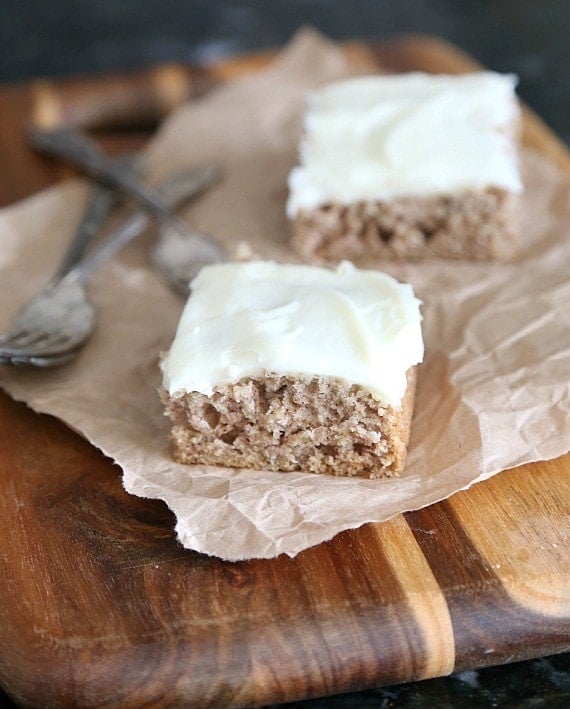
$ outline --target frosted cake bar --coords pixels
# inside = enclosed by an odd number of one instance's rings
[[[404,466],[415,393],[415,367],[423,358],[419,303],[410,287],[382,273],[356,269],[346,261],[335,270],[299,265],[280,265],[270,262],[218,264],[204,268],[192,284],[192,293],[182,315],[172,347],[163,360],[163,400],[172,423],[173,454],[177,462],[284,471],[299,471],[374,478],[396,474]]]
[[[522,190],[517,157],[519,109],[514,90],[516,77],[492,72],[480,72],[458,76],[411,74],[355,78],[326,86],[313,93],[309,100],[300,152],[300,164],[290,173],[287,212],[293,226],[293,246],[305,258],[339,259],[372,256],[391,258],[457,257],[471,259],[510,259],[516,252],[516,197]]]

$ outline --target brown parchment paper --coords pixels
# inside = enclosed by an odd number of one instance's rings
[[[97,273],[89,289],[101,315],[93,338],[74,363],[58,370],[30,370],[0,365],[0,385],[15,398],[27,402],[34,410],[55,415],[80,432],[123,468],[125,488],[135,495],[164,500],[177,515],[177,534],[183,546],[230,560],[294,554],[348,529],[433,503],[509,467],[561,455],[569,449],[570,299],[570,193],[567,179],[542,157],[526,152],[522,155],[525,190],[520,218],[524,245],[518,262],[508,265],[435,261],[416,265],[360,264],[383,269],[412,284],[423,301],[426,358],[420,373],[408,464],[400,479],[378,481],[178,465],[170,459],[168,438],[169,426],[156,393],[159,386],[158,353],[171,342],[183,304],[145,264],[150,237],[140,239]],[[293,261],[284,211],[287,173],[295,162],[305,91],[325,81],[347,76],[354,70],[333,45],[307,31],[294,41],[267,72],[224,86],[200,102],[180,109],[169,119],[148,150],[150,176],[155,180],[180,167],[215,161],[223,166],[224,182],[189,209],[188,219],[233,249],[244,240],[262,257]],[[86,185],[75,181],[45,192],[0,212],[0,329],[4,329],[19,305],[48,280],[73,232],[84,203]]]

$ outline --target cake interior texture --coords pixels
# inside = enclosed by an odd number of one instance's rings
[[[367,256],[388,259],[458,258],[479,261],[491,260],[508,261],[516,255],[518,246],[516,214],[517,195],[497,188],[489,188],[481,191],[470,191],[457,195],[442,195],[426,197],[404,197],[386,201],[357,202],[350,205],[331,203],[312,209],[301,210],[293,220],[293,248],[305,259],[359,259]]]
[[[236,383],[217,385],[210,396],[193,391],[173,397],[163,389],[162,396],[166,412],[173,422],[172,435],[174,459],[185,464],[201,464],[240,468],[264,469],[284,472],[295,471],[375,478],[395,476],[404,467],[415,394],[416,368],[412,366],[407,373],[407,390],[398,407],[383,405],[362,387],[331,378],[284,375],[270,372],[259,378],[245,377]]]

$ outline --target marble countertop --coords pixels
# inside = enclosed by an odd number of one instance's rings
[[[380,39],[403,33],[435,34],[460,46],[491,68],[520,75],[519,95],[568,143],[570,139],[570,3],[565,0],[538,1],[534,0],[399,0],[395,2],[372,0],[252,0],[243,2],[216,0],[123,0],[119,3],[94,2],[90,0],[24,0],[16,3],[0,3],[0,82],[7,82],[35,77],[108,72],[137,68],[167,61],[205,61],[247,50],[282,46],[299,26],[308,23],[334,39]],[[296,709],[354,709],[362,707],[396,707],[403,709],[459,707],[570,707],[570,653],[503,666],[459,673],[451,677],[282,705]]]
[[[369,690],[353,693],[280,705],[280,709],[363,709],[371,707],[382,709],[479,709],[502,708],[533,709],[543,707],[550,709],[566,709],[570,704],[570,653],[496,667],[461,672],[448,677]],[[269,709],[277,709],[277,704]]]

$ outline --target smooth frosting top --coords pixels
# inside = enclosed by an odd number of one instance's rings
[[[336,270],[300,265],[282,265],[270,262],[214,264],[203,269],[192,283],[192,293],[184,309],[173,344],[162,365],[164,388],[173,396],[193,391],[211,395],[216,385],[236,382],[245,376],[258,377],[267,372],[292,375],[322,375],[362,386],[384,404],[398,405],[406,391],[406,370],[424,359],[419,304],[411,287],[377,271],[357,269],[345,261]]]
[[[478,72],[470,74],[454,76],[413,73],[401,75],[361,77],[327,85],[313,93],[309,99],[300,151],[301,165],[292,170],[289,180],[290,194],[287,206],[288,217],[294,217],[300,209],[312,209],[330,202],[349,204],[357,201],[388,200],[396,197],[448,193],[496,186],[515,193],[522,189],[518,168],[515,137],[519,111],[514,91],[517,77],[490,72]]]

